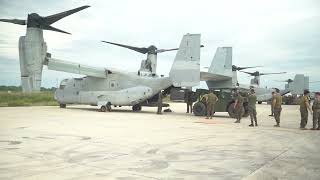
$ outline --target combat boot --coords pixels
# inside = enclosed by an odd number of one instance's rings
[[[233,123],[240,123],[240,120],[237,120]]]
[[[249,127],[254,127],[254,125],[252,124],[250,124]]]
[[[274,127],[281,127],[279,126],[281,125],[278,124],[274,125]]]
[[[316,129],[319,130],[320,130],[320,126]]]
[[[255,122],[255,126],[258,126],[257,122]]]
[[[315,127],[311,128],[309,129],[311,130],[317,130],[317,128],[313,128]]]

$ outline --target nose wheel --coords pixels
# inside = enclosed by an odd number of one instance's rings
[[[142,108],[140,104],[138,104],[133,106],[132,105],[132,110],[135,112],[141,111]]]
[[[109,103],[105,104],[107,105],[103,105],[100,107],[100,111],[103,112],[111,112],[112,108],[111,109],[111,104]]]

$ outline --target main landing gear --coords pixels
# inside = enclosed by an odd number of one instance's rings
[[[102,105],[100,108],[100,111],[103,112],[108,112],[106,111],[111,112],[112,108],[111,107],[111,103],[107,103],[106,105]]]

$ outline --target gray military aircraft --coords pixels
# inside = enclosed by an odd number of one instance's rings
[[[110,112],[111,105],[118,106],[132,106],[133,111],[140,111],[142,106],[156,106],[157,98],[161,90],[165,90],[171,86],[180,87],[188,87],[198,85],[200,80],[200,67],[199,63],[200,59],[200,34],[188,34],[184,35],[175,58],[168,77],[148,76],[143,76],[136,72],[131,73],[110,68],[103,68],[91,67],[50,58],[47,58],[48,69],[87,75],[86,77],[82,78],[67,79],[62,81],[58,90],[56,90],[55,97],[60,104],[61,107],[65,107],[65,104],[72,104],[70,103],[100,105],[102,111],[109,110]]]
[[[40,91],[43,65],[47,65],[49,70],[60,71],[84,75],[87,75],[82,78],[65,79],[60,83],[60,87],[55,91],[55,98],[59,103],[61,108],[65,108],[67,104],[77,103],[82,104],[99,105],[102,111],[111,110],[111,105],[118,106],[132,106],[134,111],[140,111],[142,105],[153,106],[158,94],[162,91],[172,86],[179,87],[190,87],[198,85],[200,80],[200,34],[187,34],[183,36],[168,77],[159,77],[155,75],[156,59],[156,53],[174,50],[178,49],[162,50],[157,50],[155,46],[144,49],[142,53],[148,53],[149,59],[153,64],[150,70],[151,75],[143,76],[138,72],[131,73],[110,68],[94,67],[57,59],[51,58],[51,54],[47,52],[47,46],[43,39],[43,30],[50,30],[65,33],[69,33],[51,26],[51,24],[69,15],[89,7],[90,6],[84,6],[53,15],[44,17],[35,13],[29,14],[27,21],[14,19],[0,19],[3,22],[8,22],[21,25],[27,25],[27,35],[20,37],[19,46],[19,53],[21,72],[21,76],[23,92],[36,92]]]
[[[260,76],[264,75],[277,74],[282,74],[286,72],[274,73],[261,73],[257,71],[252,73],[250,72],[245,72],[241,70],[252,68],[260,67],[262,66],[243,67],[239,67],[232,64],[232,47],[218,47],[214,57],[208,70],[208,72],[200,72],[201,81],[206,81],[208,88],[217,89],[232,89],[236,88],[246,90],[248,90],[252,88],[255,89],[256,95],[257,95],[257,99],[260,103],[264,101],[271,99],[271,93],[275,90],[272,88],[264,88],[260,87]],[[250,75],[254,77],[249,84],[239,84],[237,76],[237,71],[241,71]],[[290,88],[283,91],[283,95],[294,89],[291,87],[297,87],[301,85],[301,83],[303,87],[303,82],[299,82],[296,80],[293,81]]]

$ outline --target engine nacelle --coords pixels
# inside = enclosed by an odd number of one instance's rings
[[[35,92],[39,92],[41,87],[42,72],[43,64],[46,55],[47,49],[46,43],[44,42],[42,29],[36,28],[27,28],[27,32],[26,36],[21,36],[19,40],[19,56],[20,62],[21,80],[21,84],[23,92],[28,92],[26,93]]]

